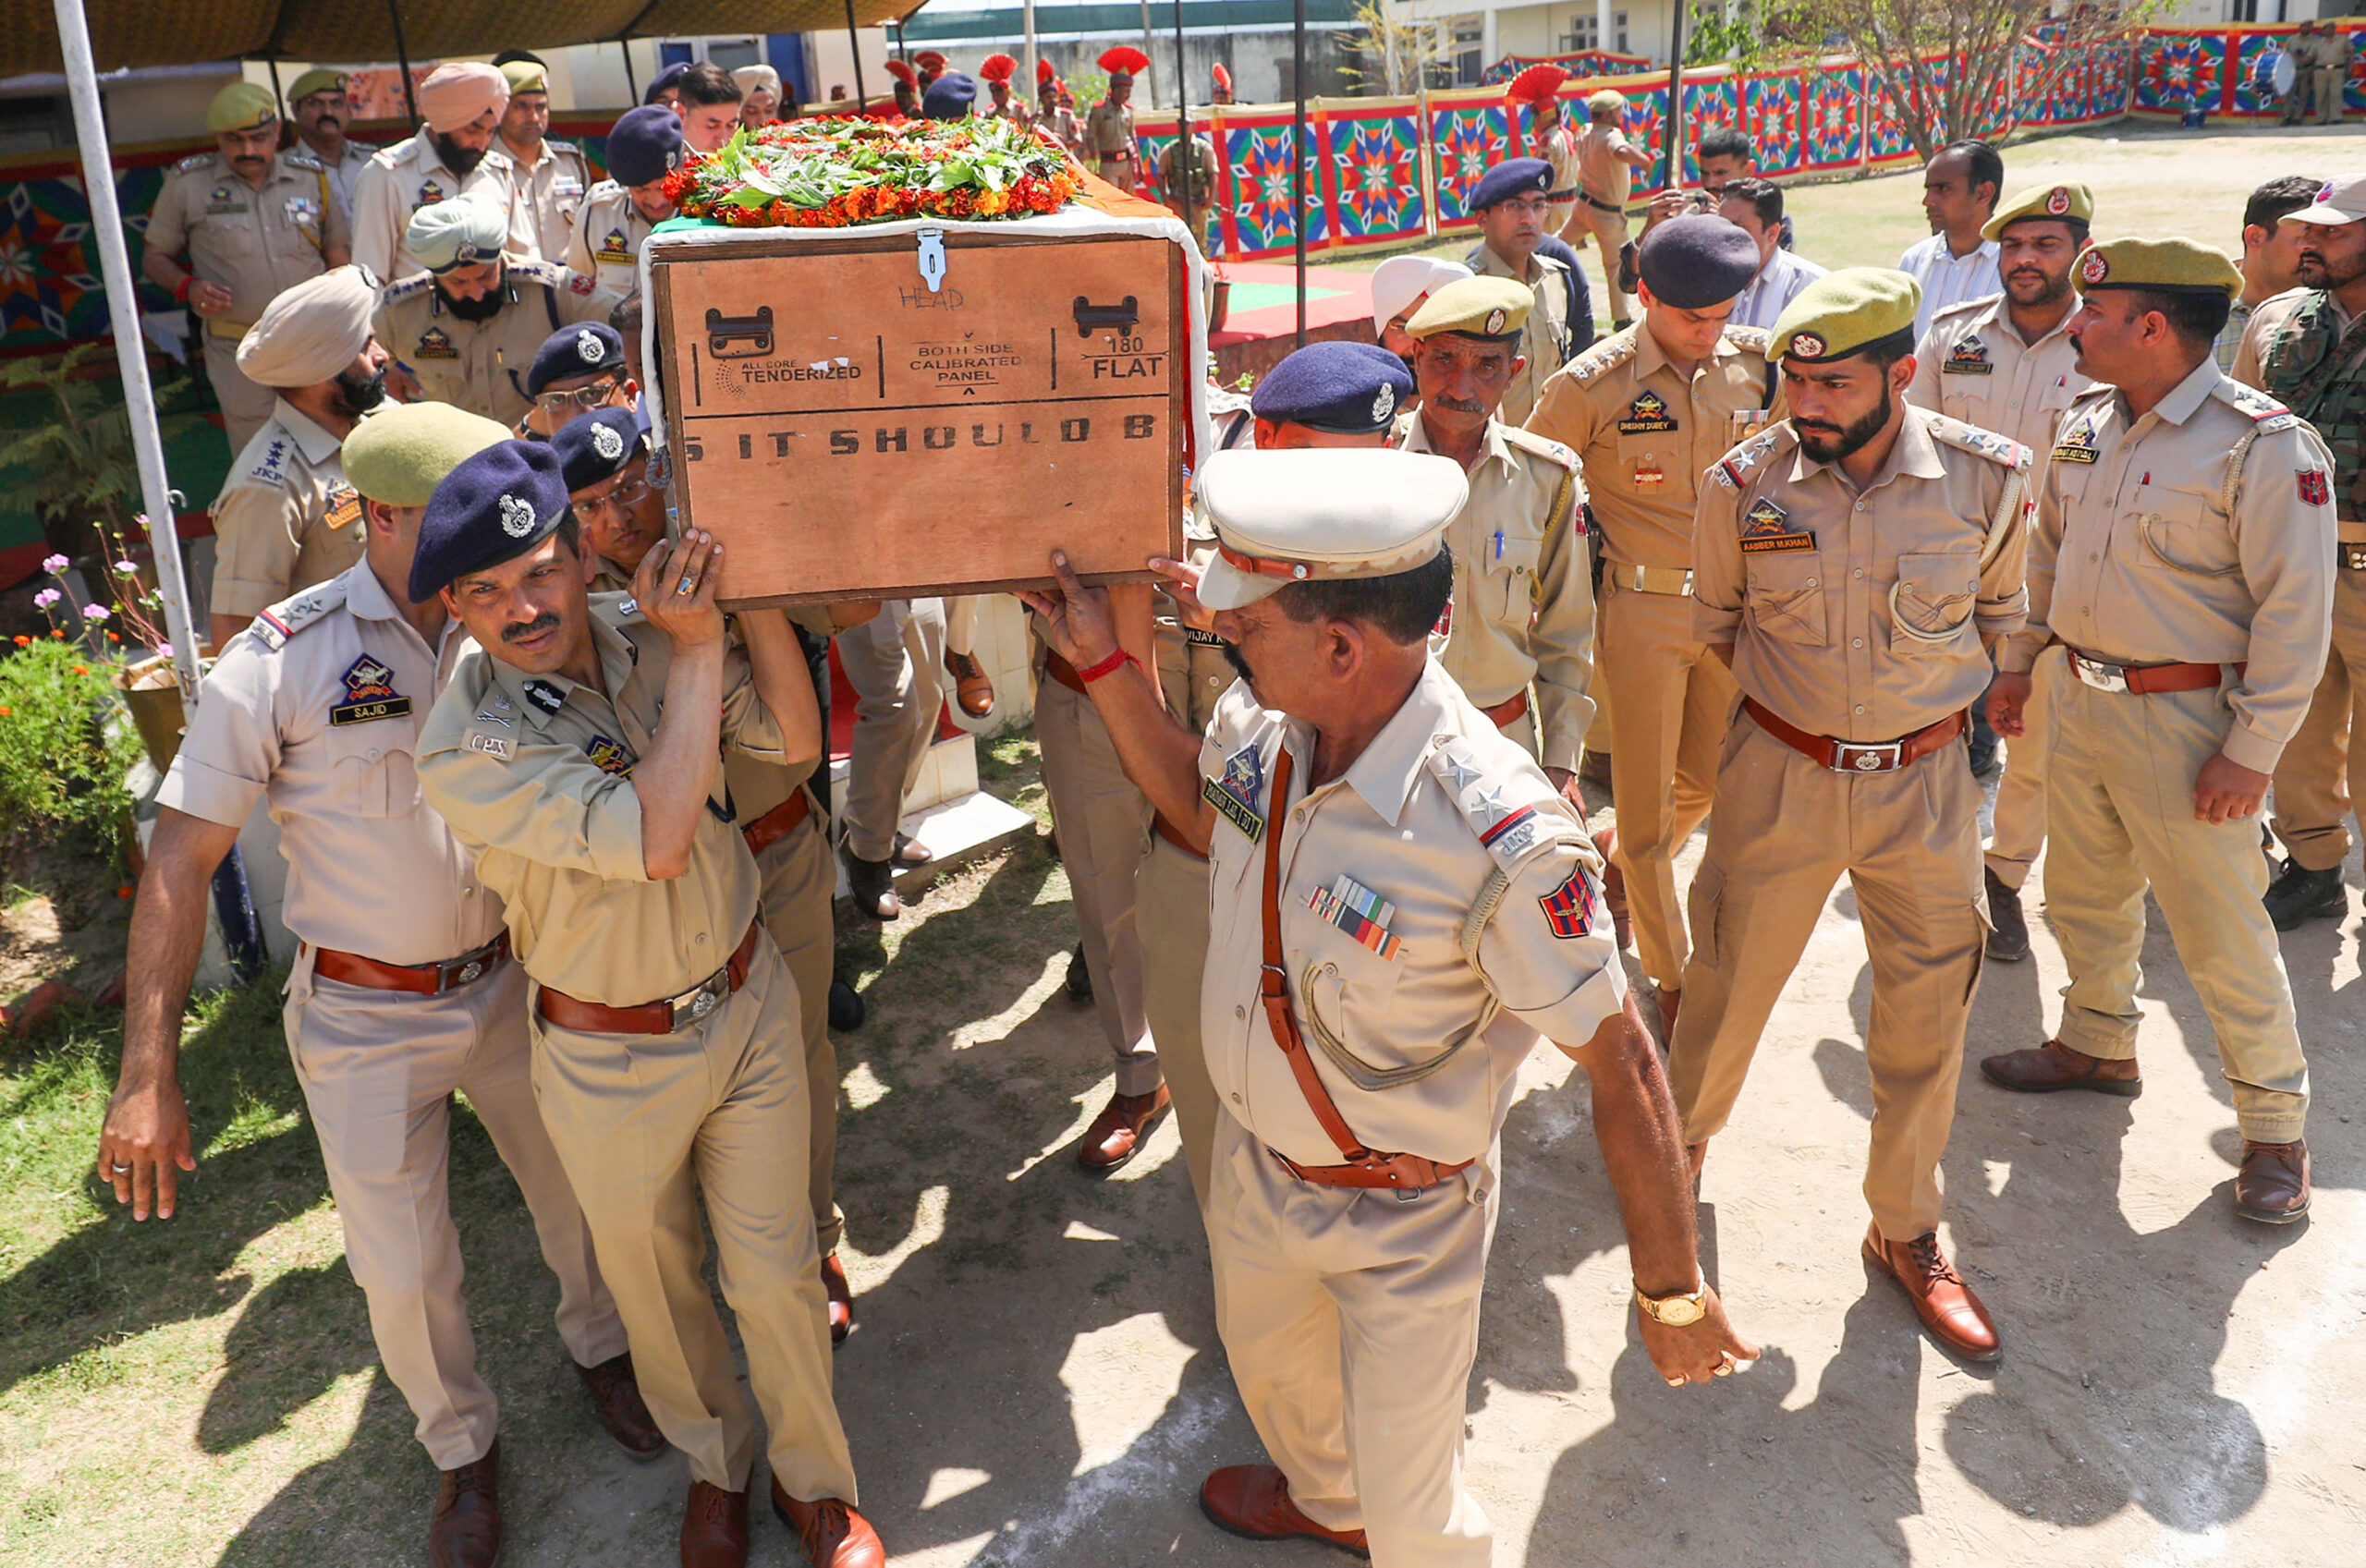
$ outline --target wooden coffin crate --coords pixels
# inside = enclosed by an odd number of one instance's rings
[[[1192,365],[1184,304],[1186,261],[1180,246],[1153,237],[1031,235],[1016,225],[1011,232],[726,237],[652,249],[650,285],[681,522],[713,533],[726,546],[722,597],[732,605],[780,604],[1003,589],[1048,581],[1047,553],[1058,544],[1090,581],[1145,580],[1150,555],[1177,555]]]

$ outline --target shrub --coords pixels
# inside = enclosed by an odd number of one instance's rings
[[[137,748],[126,738],[104,664],[79,643],[56,638],[21,638],[0,658],[0,820],[18,830],[55,834],[80,830],[107,844],[131,806],[124,780]]]

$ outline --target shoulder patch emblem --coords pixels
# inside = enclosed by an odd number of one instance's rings
[[[2053,461],[2093,465],[2099,458],[2099,440],[2091,422],[2081,421],[2062,433],[2052,452]]]
[[[623,746],[604,735],[594,734],[585,745],[585,754],[602,772],[616,776],[628,776],[636,762]]]
[[[448,335],[439,327],[431,326],[419,336],[414,351],[415,358],[424,359],[457,359],[460,356]]]
[[[392,683],[393,672],[386,664],[365,652],[349,666],[341,678],[346,688],[344,700],[330,707],[330,724],[339,726],[407,716],[412,711],[412,699],[396,692]]]
[[[1791,527],[1787,511],[1770,499],[1762,497],[1744,514],[1738,546],[1744,554],[1784,553],[1811,551],[1816,548],[1816,536],[1812,530],[1798,530]]]
[[[628,238],[622,228],[612,228],[603,238],[594,258],[599,263],[628,264],[633,259]]]
[[[1539,899],[1549,927],[1555,939],[1573,940],[1590,935],[1593,929],[1597,906],[1592,879],[1582,865],[1574,869],[1563,883]]]
[[[351,486],[340,484],[331,488],[323,523],[332,531],[338,531],[359,525],[362,515],[362,499]]]
[[[1975,333],[1957,343],[1943,360],[1940,367],[1940,374],[1960,374],[1987,375],[1992,373],[1994,367],[1990,360],[1987,346]]]
[[[2330,491],[2327,476],[2322,468],[2310,468],[2297,473],[2298,495],[2303,504],[2313,506],[2323,506],[2330,502]]]
[[[1265,826],[1265,817],[1258,810],[1258,800],[1266,786],[1261,748],[1253,744],[1228,757],[1219,777],[1202,779],[1202,796],[1253,845],[1261,841]]]
[[[1676,431],[1680,427],[1660,395],[1647,389],[1639,394],[1616,426],[1619,435],[1665,433]]]
[[[445,200],[447,194],[437,180],[432,178],[422,181],[419,188],[418,203],[423,206],[436,203]]]
[[[570,292],[582,296],[590,296],[596,286],[595,280],[588,274],[577,273],[569,273],[567,286]]]

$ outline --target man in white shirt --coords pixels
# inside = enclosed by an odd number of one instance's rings
[[[1933,315],[1955,305],[2002,292],[1995,241],[1982,239],[1982,231],[2000,199],[2003,172],[2001,155],[1986,141],[1969,140],[1950,143],[1926,164],[1923,205],[1933,236],[1905,251],[1897,266],[1917,279],[1922,290],[1914,327],[1918,340],[1929,328]]]
[[[1738,298],[1727,324],[1769,329],[1789,301],[1829,270],[1780,247],[1784,229],[1784,200],[1781,188],[1770,181],[1754,176],[1740,176],[1727,182],[1717,208],[1720,214],[1748,233],[1758,248],[1761,267]]]

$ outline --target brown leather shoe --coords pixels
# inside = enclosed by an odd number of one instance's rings
[[[1614,824],[1592,834],[1594,845],[1604,863],[1603,884],[1604,901],[1611,914],[1618,947],[1623,951],[1632,947],[1631,917],[1622,872],[1614,858],[1616,846],[1616,829]]]
[[[1899,1283],[1926,1328],[1945,1349],[1973,1362],[1993,1362],[2001,1356],[2001,1344],[1992,1319],[1979,1298],[1953,1270],[1941,1249],[1934,1231],[1902,1244],[1885,1241],[1876,1224],[1871,1228],[1861,1248],[1867,1259]]]
[[[680,1562],[683,1568],[745,1568],[749,1548],[749,1499],[747,1491],[730,1491],[702,1481],[693,1481],[687,1499],[680,1535]]]
[[[498,1560],[503,1536],[498,1502],[498,1438],[478,1462],[442,1472],[428,1538],[430,1560],[435,1568],[489,1568]]]
[[[983,718],[992,711],[996,698],[990,677],[973,654],[958,653],[947,648],[943,661],[945,670],[955,680],[957,702],[964,713],[972,718]]]
[[[931,863],[935,857],[935,852],[924,844],[910,835],[898,831],[893,837],[893,863],[899,868],[914,868]]]
[[[630,1456],[645,1462],[665,1453],[668,1442],[654,1422],[638,1389],[630,1355],[627,1352],[592,1367],[576,1367],[593,1402],[604,1429]]]
[[[2042,1046],[1983,1058],[1980,1065],[1983,1077],[2002,1088],[2020,1092],[2041,1093],[2083,1088],[2130,1100],[2140,1094],[2142,1086],[2137,1062],[2132,1058],[2119,1060],[2092,1057],[2050,1039]]]
[[[811,1568],[885,1568],[888,1557],[873,1527],[851,1506],[835,1498],[808,1502],[789,1497],[776,1477],[771,1483],[771,1501],[776,1516],[797,1536]]]
[[[1301,1536],[1333,1545],[1362,1559],[1370,1556],[1364,1530],[1347,1532],[1327,1529],[1311,1521],[1290,1501],[1287,1477],[1270,1464],[1224,1467],[1212,1472],[1203,1482],[1199,1498],[1201,1512],[1215,1526],[1236,1536],[1255,1540],[1272,1540]]]
[[[821,1272],[827,1300],[827,1315],[833,1345],[842,1343],[850,1332],[853,1319],[850,1283],[842,1262],[834,1250],[821,1258]]]
[[[2305,1216],[2310,1207],[2311,1185],[2310,1160],[2305,1139],[2272,1145],[2246,1139],[2235,1189],[2237,1212],[2248,1219],[2272,1224],[2290,1223]]]
[[[1126,1165],[1139,1151],[1153,1126],[1171,1103],[1168,1088],[1164,1084],[1148,1095],[1114,1095],[1087,1129],[1077,1150],[1079,1164],[1092,1173],[1106,1175]]]

